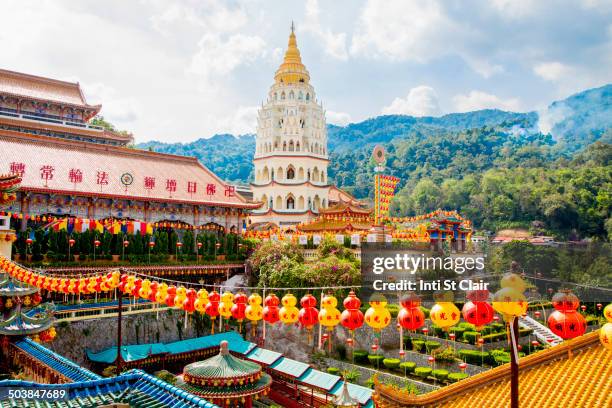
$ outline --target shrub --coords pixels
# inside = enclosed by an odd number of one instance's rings
[[[398,368],[401,362],[401,360],[396,358],[385,358],[383,361],[383,365],[387,368],[391,370],[394,370]]]
[[[340,371],[339,368],[335,367],[328,367],[327,370],[328,373],[334,375],[339,375]]]
[[[435,341],[425,341],[425,348],[428,353],[433,352],[431,351],[435,350],[442,346],[441,345],[439,342]]]
[[[399,367],[402,370],[406,373],[413,373],[416,367],[416,363],[414,362],[402,362]]]
[[[490,326],[494,332],[504,332],[505,334],[505,325],[501,323],[492,323]]]
[[[353,357],[355,362],[358,363],[365,363],[368,359],[368,352],[364,350],[354,350],[353,353]]]
[[[464,379],[470,376],[466,373],[456,372],[454,373],[450,373],[448,376],[448,380],[451,382],[456,382]]]
[[[425,344],[425,341],[421,340],[412,340],[413,349],[418,352],[422,352]]]
[[[456,358],[456,354],[455,353],[451,347],[447,347],[434,353],[435,355],[436,361],[443,362],[454,362]]]
[[[359,371],[355,370],[343,370],[342,375],[347,382],[351,383],[357,383],[361,375]]]
[[[388,304],[386,307],[389,311],[391,315],[392,318],[396,318],[399,312],[399,305],[395,304]]]
[[[472,324],[467,322],[460,322],[457,326],[457,328],[460,328],[465,330],[466,331],[476,331],[475,329],[475,325]]]
[[[449,374],[449,373],[447,370],[443,369],[435,369],[437,370],[433,370],[431,374],[438,380],[441,381],[445,381],[447,378]]]
[[[467,330],[464,328],[459,327],[455,327],[450,329],[450,332],[455,334],[456,336],[456,341],[460,341],[463,337],[464,334]]]
[[[476,344],[476,341],[480,333],[475,331],[465,331],[463,335],[464,340],[471,344]]]
[[[490,356],[490,352],[483,352],[476,350],[459,350],[459,356],[468,363],[475,364],[480,364],[484,361],[489,361]]]
[[[431,374],[432,370],[431,368],[427,367],[417,367],[414,371],[415,374],[420,377],[424,379],[428,377]]]
[[[376,366],[378,367],[385,359],[385,357],[381,355],[368,355],[367,358],[371,365]]]

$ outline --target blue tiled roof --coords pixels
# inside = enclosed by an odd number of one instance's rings
[[[116,377],[84,381],[67,384],[42,384],[20,380],[8,380],[0,381],[0,387],[31,387],[43,389],[65,389],[68,393],[67,400],[45,403],[44,407],[93,407],[114,402],[124,402],[136,407],[191,408],[219,408],[218,406],[150,375],[140,370],[133,370]],[[30,402],[25,400],[7,400],[0,401],[0,407],[27,407],[31,406]]]
[[[285,357],[281,357],[269,367],[281,373],[292,376],[297,378],[304,374],[310,367],[308,364],[294,360]]]
[[[257,346],[255,344],[244,340],[240,334],[232,331],[213,335],[184,340],[170,343],[159,343],[123,346],[121,351],[123,360],[127,362],[140,360],[150,356],[167,353],[170,354],[176,354],[215,347],[218,347],[222,340],[228,340],[230,352],[231,351],[241,354],[247,354]],[[87,355],[90,360],[98,363],[111,364],[115,362],[117,354],[117,347],[112,347],[95,353],[87,350]]]
[[[16,346],[64,376],[73,381],[81,381],[102,379],[100,376],[82,367],[60,355],[26,337],[25,338],[14,343]]]
[[[314,386],[329,392],[340,380],[339,376],[323,372],[313,369],[309,369],[301,376],[297,380],[303,383]]]
[[[282,357],[282,354],[277,352],[257,347],[256,347],[247,354],[246,357],[253,361],[267,365],[271,365],[272,364]]]
[[[358,400],[360,404],[366,404],[371,398],[372,393],[372,389],[348,382],[347,386],[349,393],[352,397]],[[338,396],[342,391],[344,381],[340,381],[331,389],[330,394]]]

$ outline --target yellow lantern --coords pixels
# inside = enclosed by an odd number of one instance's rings
[[[107,281],[106,279],[107,287],[111,290],[117,288],[120,282],[120,271],[116,270],[107,275]]]
[[[180,308],[182,308],[184,302],[186,298],[187,289],[183,286],[179,286],[176,290],[176,295],[174,299],[174,303],[175,307]]]
[[[378,294],[374,294],[371,298],[369,302],[370,308],[368,308],[364,316],[365,322],[377,332],[386,327],[390,323],[391,319],[391,315],[389,311],[386,307],[387,303],[386,298],[382,295]]]
[[[194,303],[194,309],[200,313],[205,313],[205,308],[208,303],[208,293],[206,289],[200,289],[197,293],[197,297],[195,302]]]
[[[156,302],[160,304],[164,304],[167,296],[168,285],[166,283],[162,283],[158,285],[158,289],[156,293],[155,300]]]
[[[288,292],[281,300],[282,306],[279,312],[279,317],[283,324],[295,324],[298,320],[299,310],[296,306],[297,302],[297,298],[292,294]]]
[[[502,314],[505,320],[509,321],[514,317],[520,316],[527,312],[528,303],[526,298],[523,293],[526,287],[524,280],[518,275],[514,273],[506,273],[500,281],[501,289],[496,292],[493,296],[492,306],[498,313]]]
[[[132,292],[135,286],[135,284],[134,282],[136,278],[135,276],[130,275],[129,277],[128,275],[124,288],[124,293],[129,294]]]
[[[150,296],[151,292],[151,281],[148,279],[144,279],[141,284],[141,287],[138,294],[141,298],[146,299]]]
[[[227,319],[229,320],[232,316],[232,314],[231,309],[233,305],[234,296],[231,292],[227,291],[225,291],[221,297],[221,304],[219,307],[219,313],[222,317]]]
[[[612,323],[612,303],[610,303],[604,308],[603,312],[605,319],[606,317],[607,322]]]
[[[492,306],[496,311],[504,316],[504,319],[508,321],[512,317],[518,317],[527,312],[528,303],[524,295],[515,289],[511,288],[502,288],[493,295],[493,299]]]
[[[430,318],[433,323],[445,331],[448,331],[448,329],[458,323],[460,319],[461,313],[455,304],[451,302],[439,301],[438,303],[434,304],[430,311]]]
[[[245,316],[251,321],[257,322],[263,318],[263,307],[261,306],[262,300],[261,296],[256,293],[249,295],[248,301],[248,305],[245,311]]]
[[[336,307],[338,303],[336,297],[329,295],[323,297],[321,304],[321,309],[318,316],[319,323],[323,326],[327,327],[327,330],[331,331],[335,326],[339,324],[340,320],[340,311]]]
[[[607,350],[612,351],[612,323],[606,323],[601,327],[599,336],[601,344],[604,346]]]
[[[95,292],[95,288],[97,283],[97,278],[95,277],[91,277],[87,280],[87,284],[86,288],[89,293],[91,293]]]

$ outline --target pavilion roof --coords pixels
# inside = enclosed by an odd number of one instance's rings
[[[0,69],[0,93],[19,97],[23,97],[37,100],[81,107],[100,111],[101,105],[89,105],[86,100],[84,95],[78,82],[75,83],[22,73]]]
[[[19,336],[35,334],[42,332],[51,327],[53,320],[48,314],[45,314],[40,317],[32,317],[27,315],[21,308],[17,308],[8,318],[1,321],[0,324],[0,334],[10,336]]]
[[[363,203],[362,201],[357,199],[349,193],[341,189],[334,185],[329,188],[328,196],[328,200],[332,202],[346,202],[350,203],[354,205],[359,205]]]
[[[6,273],[0,273],[0,296],[6,296],[10,297],[15,296],[24,296],[33,294],[38,292],[39,289],[24,282],[19,281],[10,276]]]
[[[16,136],[3,135],[0,130],[0,156],[10,158],[0,164],[0,173],[8,173],[12,162],[23,164],[25,170],[20,188],[24,191],[67,194],[150,201],[175,202],[245,208],[256,208],[259,204],[250,204],[242,197],[234,192],[229,194],[231,188],[195,158],[164,154],[123,147],[108,146],[92,143],[74,142],[39,136],[20,135]],[[52,171],[52,178],[44,179],[41,174],[47,165]],[[69,174],[78,170],[82,181],[74,183]],[[134,180],[126,186],[122,181],[122,177],[127,174]],[[189,193],[189,183],[195,183],[196,193]],[[154,184],[145,185],[145,178],[153,178]],[[167,184],[175,182],[175,191],[170,191]]]
[[[341,201],[331,207],[318,209],[320,214],[328,215],[332,214],[334,215],[349,214],[366,215],[370,215],[374,210],[370,208],[361,208],[349,202]]]
[[[1,408],[14,408],[38,406],[48,408],[63,408],[67,407],[76,408],[91,408],[118,403],[127,404],[131,407],[140,408],[219,408],[218,406],[209,402],[204,399],[139,370],[131,370],[116,377],[95,379],[65,384],[43,384],[20,380],[8,380],[0,381],[0,387],[29,387],[44,390],[67,390],[67,399],[50,400],[34,405],[31,400],[21,399],[3,399],[0,403]]]
[[[609,362],[610,354],[599,342],[598,330],[525,357],[519,359],[520,402],[526,406],[541,407],[608,407],[612,406],[612,366]],[[478,406],[506,407],[510,405],[509,401],[510,383],[510,368],[508,363],[429,393],[418,395],[404,393],[385,385],[377,384],[375,398],[379,400],[381,407],[434,407],[472,408]]]
[[[297,378],[304,374],[310,367],[307,363],[305,363],[284,357],[277,359],[272,365],[271,363],[270,368],[284,374],[292,376]]]
[[[27,353],[49,367],[65,377],[75,382],[101,379],[102,377],[84,368],[36,342],[27,337],[15,342],[15,346]]]
[[[375,222],[362,222],[355,220],[338,220],[319,218],[311,222],[303,224],[301,224],[297,227],[300,231],[308,232],[323,231],[336,231],[340,232],[349,230],[366,231],[370,230]]]

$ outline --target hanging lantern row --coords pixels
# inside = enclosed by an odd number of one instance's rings
[[[300,301],[301,310],[297,308],[297,298],[289,292],[280,299],[274,294],[269,294],[262,303],[262,297],[255,292],[248,296],[240,291],[235,295],[228,291],[221,295],[214,290],[209,293],[206,289],[194,289],[155,281],[132,274],[122,274],[117,270],[79,278],[53,277],[24,268],[0,256],[0,269],[20,281],[51,292],[79,295],[106,292],[116,289],[129,296],[145,299],[174,308],[183,309],[188,315],[196,312],[208,315],[212,321],[212,329],[214,334],[215,319],[219,316],[227,320],[233,318],[241,325],[245,319],[250,320],[255,335],[260,319],[271,325],[281,321],[285,326],[297,323],[307,330],[310,338],[317,323],[331,332],[339,323],[351,333],[350,345],[354,344],[354,331],[362,327],[364,322],[377,333],[389,325],[392,319],[384,296],[373,296],[365,315],[360,310],[361,302],[352,290],[343,302],[345,311],[339,312],[337,298],[329,294],[322,297],[321,310],[317,310],[317,299],[311,294],[306,294]],[[468,301],[461,312],[449,299],[440,299],[430,310],[430,320],[444,331],[457,324],[461,316],[469,323],[474,324],[478,329],[495,320],[494,309],[503,315],[506,320],[526,313],[527,302],[522,293],[526,285],[517,274],[505,274],[501,282],[502,288],[493,295],[493,306],[486,302],[490,294],[485,290],[472,291],[468,293]],[[576,310],[579,306],[579,300],[572,292],[564,291],[553,296],[553,305],[556,310],[548,317],[548,325],[553,332],[565,340],[584,334],[586,327],[585,317]],[[426,323],[419,297],[412,293],[400,300],[401,308],[397,317],[398,328],[416,331]],[[40,295],[36,294],[23,300],[33,304],[40,303]],[[603,312],[608,320],[612,322],[612,306],[608,305]],[[430,329],[424,327],[422,331],[426,336]],[[6,299],[4,307],[12,307]],[[329,334],[324,340],[331,339]]]

